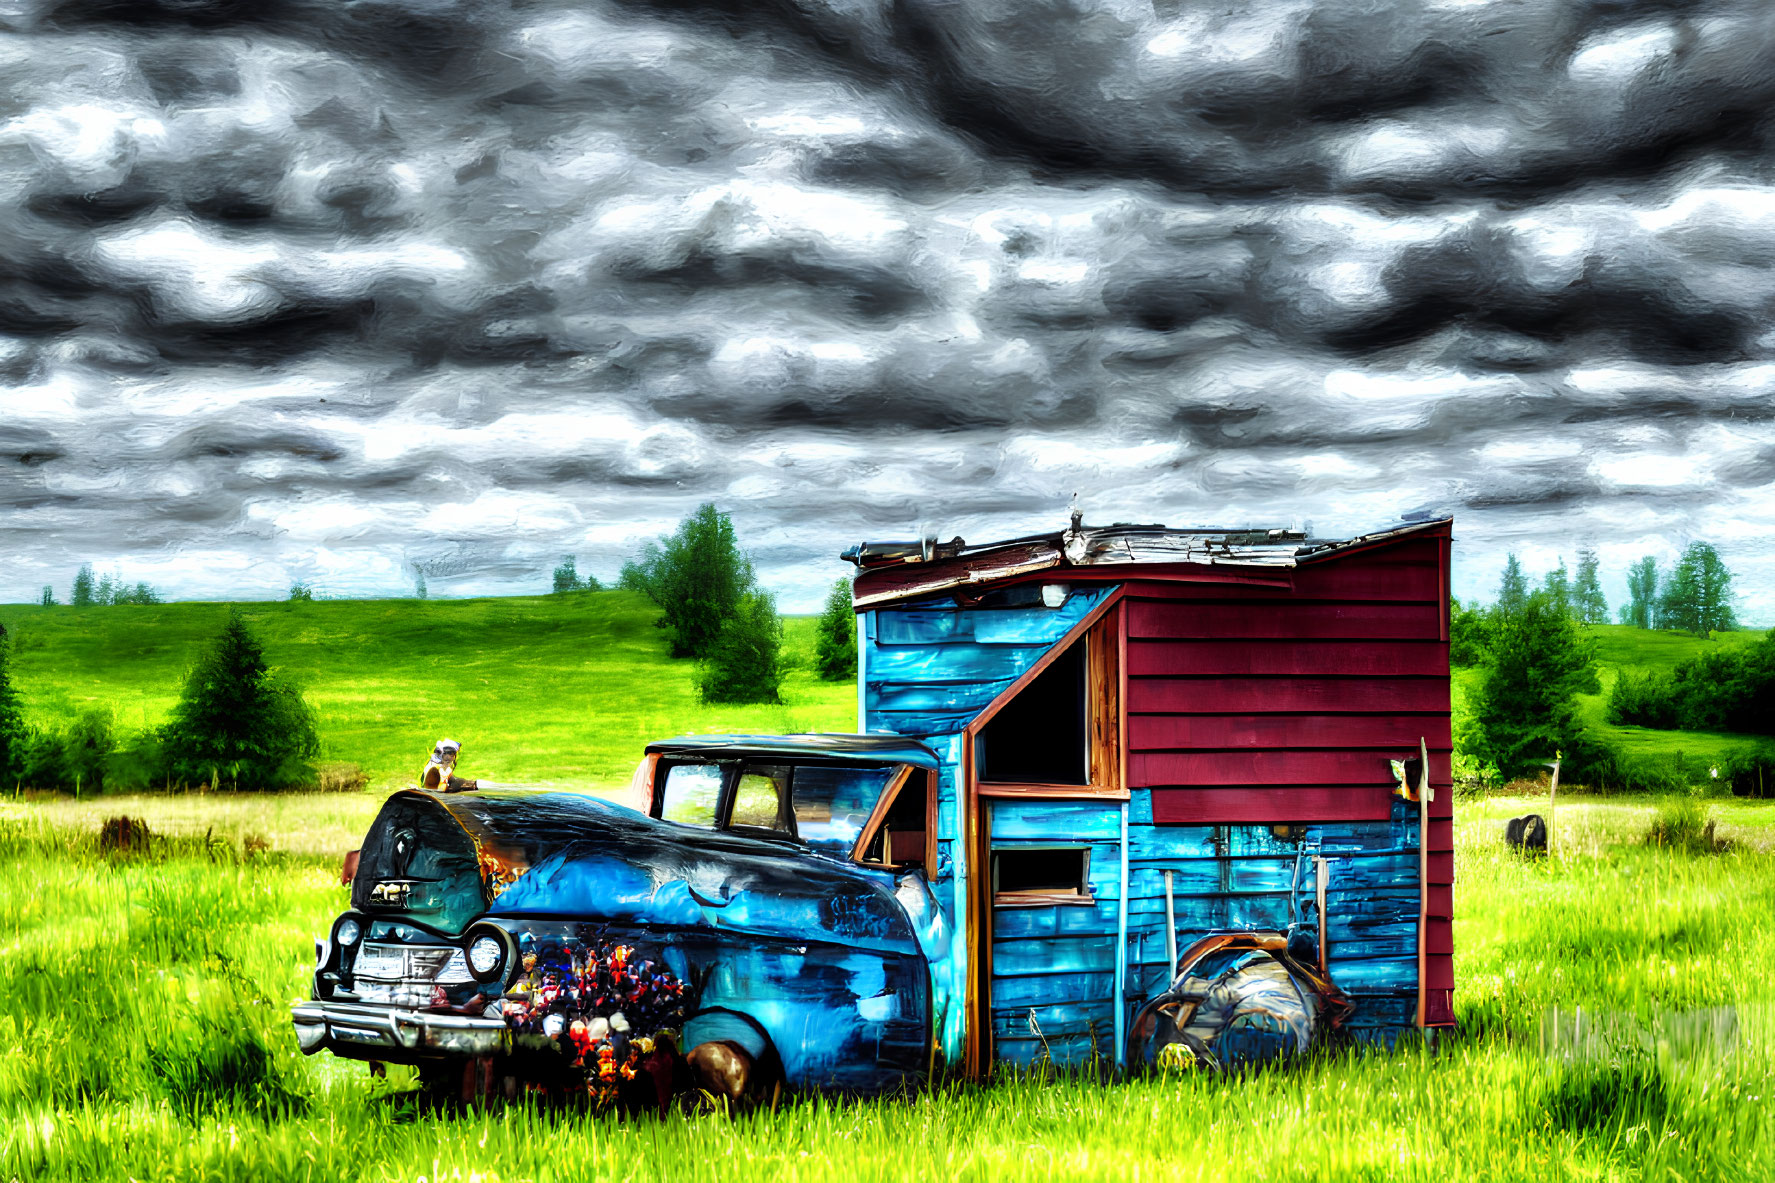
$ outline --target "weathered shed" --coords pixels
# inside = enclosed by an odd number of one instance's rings
[[[976,1072],[994,1060],[1119,1058],[1132,1014],[1169,983],[1176,953],[1217,932],[1273,932],[1316,943],[1325,971],[1353,1006],[1344,1026],[1360,1038],[1389,1041],[1401,1031],[1452,1024],[1450,696],[1447,665],[1450,520],[1427,521],[1333,543],[1282,530],[1176,530],[1155,526],[1084,527],[1076,517],[1067,531],[978,547],[961,542],[859,545],[845,556],[858,564],[860,730],[918,737],[940,754],[937,862],[929,877],[964,942],[947,966],[953,996],[968,1001],[944,1022],[944,1049]],[[1415,763],[1427,751],[1429,793],[1420,793]],[[1393,761],[1415,765],[1402,788]]]

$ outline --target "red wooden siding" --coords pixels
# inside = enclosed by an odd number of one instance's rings
[[[1428,810],[1426,976],[1430,1022],[1450,1022],[1453,866],[1450,707],[1446,634],[1448,539],[1446,529],[1312,561],[1292,572],[1292,588],[1137,582],[1127,588],[1128,777],[1131,788],[1150,788],[1154,822],[1160,824],[1263,824],[1387,820],[1395,806],[1388,760],[1415,757],[1421,735],[1429,748],[1434,799]]]
[[[1386,788],[1294,785],[1286,787],[1267,786],[1162,790],[1156,788],[1152,794],[1153,819],[1156,824],[1217,824],[1232,821],[1244,824],[1284,824],[1349,821],[1384,821],[1389,818],[1391,794]]]

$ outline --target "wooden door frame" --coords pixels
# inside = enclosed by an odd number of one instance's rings
[[[964,848],[968,851],[967,880],[968,900],[965,937],[969,968],[964,1006],[968,1019],[964,1043],[963,1071],[972,1079],[983,1079],[991,1062],[991,943],[992,905],[989,887],[990,831],[986,811],[991,800],[1009,797],[1088,798],[1116,802],[1127,800],[1126,761],[1126,612],[1117,612],[1114,624],[1117,665],[1116,706],[1120,753],[1112,772],[1115,779],[1112,790],[1085,786],[1029,786],[1025,791],[981,790],[975,758],[976,736],[997,714],[1059,656],[1098,626],[1125,597],[1128,584],[1121,584],[1056,641],[1025,673],[997,696],[962,729],[961,738],[960,830]],[[1093,728],[1087,721],[1087,746]]]

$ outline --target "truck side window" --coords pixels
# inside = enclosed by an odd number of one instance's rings
[[[789,768],[780,766],[748,765],[740,777],[734,796],[729,826],[769,830],[787,833],[791,832],[786,803]]]
[[[883,792],[897,771],[894,767],[862,768],[835,766],[801,765],[795,769],[793,786],[797,836],[813,848],[838,857],[848,857]]]
[[[716,813],[723,782],[723,767],[715,764],[679,764],[668,768],[662,799],[660,815],[663,819],[681,824],[710,828],[716,825]]]

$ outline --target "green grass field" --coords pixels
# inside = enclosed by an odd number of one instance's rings
[[[494,780],[609,788],[626,784],[645,742],[685,732],[855,730],[855,685],[820,681],[812,672],[813,618],[788,618],[784,635],[790,663],[781,706],[707,707],[697,700],[694,662],[666,658],[665,632],[653,626],[658,611],[636,594],[614,591],[573,595],[452,600],[265,602],[238,605],[273,665],[298,681],[319,714],[325,759],[358,764],[378,789],[412,781],[440,735],[463,742],[462,774]],[[176,701],[187,670],[219,630],[229,606],[215,603],[87,608],[0,605],[0,619],[14,639],[14,675],[32,722],[61,726],[81,708],[107,706],[125,731],[161,724]]]
[[[1534,802],[1498,799],[1457,809],[1456,971],[1461,1032],[1433,1051],[1344,1052],[1244,1079],[1175,1076],[1110,1086],[1077,1079],[946,1086],[916,1099],[861,1102],[792,1098],[773,1117],[685,1116],[624,1122],[519,1103],[470,1112],[422,1108],[400,1070],[373,1082],[361,1066],[298,1053],[285,1005],[304,993],[312,938],[343,905],[334,832],[367,816],[370,795],[286,796],[249,821],[274,842],[271,853],[245,858],[226,818],[205,840],[185,796],[115,802],[179,838],[152,860],[114,861],[95,852],[89,802],[0,803],[0,1179],[25,1180],[664,1180],[1007,1180],[1034,1177],[1165,1180],[1743,1179],[1775,1178],[1775,805],[1726,802],[1715,807],[1734,853],[1691,857],[1642,845],[1650,803],[1586,802],[1560,807],[1562,855],[1533,864],[1502,853],[1501,821]],[[1593,1040],[1572,1039],[1572,1012],[1581,1006]]]

